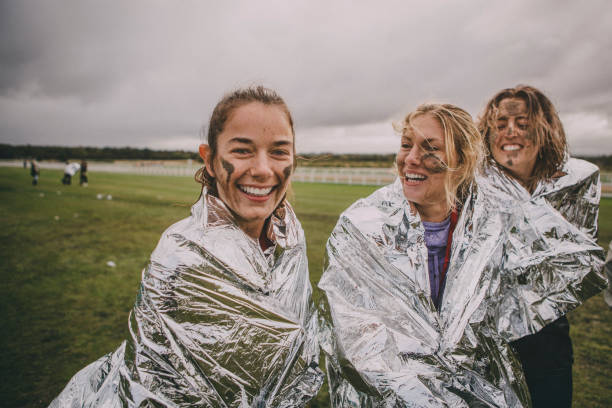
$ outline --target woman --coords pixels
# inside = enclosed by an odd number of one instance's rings
[[[221,99],[211,115],[207,143],[198,148],[206,166],[195,177],[203,183],[201,198],[193,207],[191,216],[166,229],[143,274],[141,288],[129,322],[131,337],[115,351],[81,370],[52,403],[52,407],[94,406],[302,407],[316,393],[322,382],[322,374],[317,367],[316,321],[311,304],[304,234],[285,196],[294,167],[294,134],[292,118],[284,101],[273,91],[259,87],[235,91]]]
[[[502,203],[530,203],[540,214],[552,206],[562,213],[569,222],[596,239],[599,198],[599,172],[596,166],[584,161],[569,158],[565,134],[562,124],[552,103],[540,90],[529,86],[520,85],[499,92],[488,102],[479,124],[487,149],[487,163],[486,174]],[[523,367],[534,407],[570,407],[572,398],[572,370],[573,354],[567,317],[562,316],[535,334],[523,338],[513,343]]]
[[[338,407],[529,406],[529,397],[521,371],[507,343],[537,325],[515,327],[514,313],[521,309],[510,289],[515,287],[512,277],[502,273],[519,254],[524,260],[523,267],[535,274],[542,265],[555,274],[575,273],[574,284],[585,298],[597,292],[601,264],[575,268],[575,264],[556,264],[544,249],[551,244],[546,236],[531,236],[532,242],[518,249],[510,247],[511,234],[525,217],[520,208],[502,212],[486,185],[475,184],[474,174],[481,157],[481,137],[469,114],[453,105],[422,105],[406,117],[401,128],[401,147],[397,157],[398,178],[395,182],[358,201],[342,214],[327,244],[328,265],[318,285],[326,294],[322,307],[323,325],[322,347],[326,355],[332,405]],[[579,262],[600,251],[585,235],[568,235],[565,242],[553,242],[566,258]],[[550,216],[549,220],[561,235],[572,227]],[[549,316],[537,316],[545,321],[556,318],[557,309],[548,307]],[[525,292],[522,296],[541,299],[549,294]]]

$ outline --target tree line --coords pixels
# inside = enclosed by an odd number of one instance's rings
[[[199,154],[195,151],[173,150],[154,150],[146,148],[141,149],[129,147],[81,147],[18,145],[0,144],[0,159],[28,159],[65,161],[70,160],[97,160],[102,161],[125,160],[200,160]],[[353,154],[309,153],[298,155],[297,160],[299,166],[334,167],[391,167],[395,159],[395,154]],[[612,155],[602,155],[598,156],[577,156],[595,164],[605,171],[612,171]]]
[[[26,159],[31,158],[39,160],[56,160],[60,161],[73,160],[98,160],[102,161],[123,160],[170,160],[191,159],[196,160],[200,158],[197,152],[178,150],[169,151],[165,150],[154,150],[146,148],[141,149],[129,147],[80,147],[18,145],[0,144],[0,159]]]

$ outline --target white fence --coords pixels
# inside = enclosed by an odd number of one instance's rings
[[[391,183],[396,177],[394,170],[389,168],[347,168],[325,167],[298,167],[293,177],[293,181],[304,182],[364,185],[385,185]],[[157,163],[138,162],[130,163],[121,162],[117,163],[108,163],[88,162],[88,170],[92,172],[103,172],[126,173],[146,175],[179,176],[193,177],[199,166],[195,164],[184,164],[180,165],[161,162]],[[601,173],[602,197],[612,197],[612,173]],[[42,169],[63,169],[65,165],[59,162],[43,162],[39,163]],[[0,166],[23,167],[23,161],[0,161]]]

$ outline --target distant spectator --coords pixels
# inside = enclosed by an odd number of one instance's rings
[[[32,159],[30,163],[30,172],[32,177],[33,177],[32,181],[32,185],[33,185],[37,186],[40,173],[40,168],[36,160]]]
[[[608,287],[604,293],[604,299],[608,306],[612,309],[612,242],[611,240],[609,247],[606,260],[605,269],[605,273],[608,280]]]
[[[87,162],[84,160],[82,160],[80,166],[80,185],[86,187],[87,187],[88,183],[87,172]]]
[[[70,185],[71,183],[71,179],[76,173],[80,169],[80,165],[77,163],[70,163],[66,160],[66,165],[64,171],[64,176],[62,180],[62,184],[66,185]]]
[[[23,161],[23,168],[26,169],[27,167],[27,161],[25,158]]]

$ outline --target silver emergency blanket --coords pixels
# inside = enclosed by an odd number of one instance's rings
[[[605,273],[608,280],[608,286],[604,294],[604,299],[608,307],[612,308],[612,250],[612,242],[610,242],[607,254],[605,266]]]
[[[57,407],[302,407],[317,393],[324,377],[318,366],[317,317],[312,303],[303,230],[289,204],[276,210],[269,223],[268,235],[275,245],[264,253],[257,241],[250,238],[238,227],[224,203],[211,195],[204,195],[193,207],[191,216],[173,225],[164,232],[143,273],[140,290],[129,320],[130,337],[116,351],[101,358],[78,372],[50,406]]]
[[[591,234],[596,230],[599,181],[597,168],[585,162],[569,160],[564,168],[565,176],[539,186],[533,196],[493,166],[479,177],[461,211],[452,239],[450,263],[439,312],[430,299],[428,267],[423,225],[404,197],[400,180],[355,203],[342,214],[327,244],[328,265],[318,285],[326,294],[321,306],[322,330],[321,345],[326,357],[332,407],[510,407],[530,406],[530,399],[521,367],[507,343],[537,331],[604,288],[602,249],[597,246]]]

